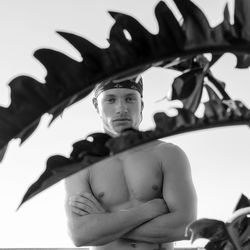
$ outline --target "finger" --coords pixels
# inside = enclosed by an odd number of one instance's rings
[[[77,208],[77,207],[72,206],[71,209],[71,211],[75,214],[79,215],[80,216],[87,215],[88,213],[87,212]]]
[[[92,208],[96,207],[96,206],[93,202],[86,198],[81,196],[73,196],[71,197],[70,197],[69,201],[76,202],[74,203],[79,203],[87,205]]]
[[[94,195],[88,192],[83,192],[85,193],[81,193],[80,196],[85,198],[92,202],[95,206],[100,207],[101,207],[101,205],[98,200],[94,197]]]
[[[85,209],[90,213],[101,213],[105,212],[105,210],[102,206],[96,199],[93,194],[86,192],[85,192],[78,195],[74,195],[69,198],[70,201],[75,202],[74,206],[81,208],[82,210],[83,208],[82,206],[83,205],[85,205],[89,206],[89,208],[84,208]],[[83,204],[81,205],[81,204],[75,203],[77,202],[81,203]],[[90,207],[91,209],[89,209]]]
[[[69,205],[77,208],[81,210],[83,210],[89,212],[92,210],[93,210],[93,208],[87,204],[85,203],[79,202],[76,200],[70,199],[69,201]]]

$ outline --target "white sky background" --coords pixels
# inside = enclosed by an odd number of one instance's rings
[[[68,156],[74,142],[85,138],[85,136],[93,132],[102,131],[99,120],[88,98],[67,109],[64,113],[63,118],[59,118],[48,128],[49,116],[45,115],[35,133],[20,147],[18,140],[11,142],[4,160],[0,165],[0,248],[9,247],[74,247],[66,232],[66,222],[63,205],[64,201],[64,187],[62,182],[45,191],[22,206],[18,212],[15,211],[28,187],[37,179],[44,170],[46,160],[49,156],[57,154]],[[57,30],[70,32],[81,35],[101,47],[107,46],[108,33],[113,22],[106,10],[112,10],[130,14],[135,17],[152,33],[157,33],[158,29],[153,10],[158,1],[154,0],[129,0],[123,1],[119,0],[36,0],[0,0],[0,7],[0,104],[6,106],[10,103],[8,83],[15,77],[23,74],[31,76],[43,82],[46,73],[43,67],[32,55],[35,50],[44,47],[59,50],[71,56],[76,59],[80,59],[78,52],[66,41],[54,32]],[[167,140],[180,146],[189,157],[193,172],[193,177],[199,200],[198,216],[226,220],[231,214],[242,192],[250,197],[249,180],[250,169],[249,165],[250,129],[246,126],[239,126],[199,131],[167,138]],[[177,72],[160,69],[152,69],[144,74],[145,100],[144,120],[141,127],[143,130],[153,128],[152,113],[162,109],[162,103],[155,105],[155,101],[163,98]],[[226,54],[212,69],[215,76],[226,82],[229,95],[250,105],[250,97],[249,70],[238,70],[234,68],[236,61],[234,55]],[[199,1],[193,1],[200,6],[208,17],[212,26],[222,21],[222,12],[226,1]]]

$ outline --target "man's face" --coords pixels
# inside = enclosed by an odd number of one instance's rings
[[[138,129],[140,123],[142,118],[142,113],[143,105],[141,97],[138,91],[132,89],[122,88],[115,88],[104,91],[98,96],[96,101],[95,106],[102,120],[104,129],[105,132],[113,136],[116,136],[120,134],[122,130],[126,128],[130,128],[130,127]]]

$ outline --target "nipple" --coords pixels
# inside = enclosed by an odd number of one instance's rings
[[[104,192],[102,192],[98,194],[98,198],[101,198],[99,199],[103,198],[104,194]]]

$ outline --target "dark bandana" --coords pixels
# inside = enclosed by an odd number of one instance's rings
[[[125,88],[137,90],[140,94],[142,97],[143,87],[142,79],[141,77],[139,78],[126,80],[118,82],[114,81],[103,83],[98,84],[95,88],[94,93],[95,98],[96,98],[100,95],[99,94],[106,90],[107,90],[115,88]]]

